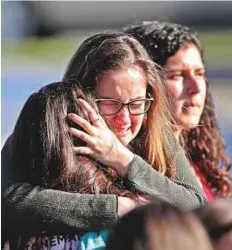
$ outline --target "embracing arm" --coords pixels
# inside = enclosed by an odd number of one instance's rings
[[[53,231],[61,231],[78,230],[82,231],[89,230],[95,230],[101,228],[106,228],[112,225],[117,218],[117,212],[118,198],[114,195],[94,195],[70,193],[56,190],[42,188],[25,182],[19,175],[12,165],[9,149],[9,138],[2,150],[2,215],[7,224],[11,222],[14,226],[17,224],[29,229],[37,227],[38,231],[50,229]]]
[[[87,131],[89,131],[89,134],[71,127],[70,133],[74,136],[85,141],[88,146],[82,147],[74,147],[75,152],[90,155],[98,161],[106,166],[110,166],[116,170],[120,176],[125,177],[129,180],[129,184],[134,188],[139,191],[153,195],[159,194],[162,195],[171,202],[183,208],[190,210],[194,208],[205,204],[206,200],[204,197],[203,192],[197,181],[196,177],[191,170],[182,148],[172,134],[167,134],[167,149],[174,158],[174,166],[176,169],[176,179],[173,181],[155,170],[141,158],[139,156],[135,156],[129,149],[124,146],[106,125],[104,119],[100,116],[95,124],[91,124],[86,120],[75,114],[70,114],[69,117],[72,121],[80,126]],[[83,100],[79,100],[79,103],[85,107],[89,114],[96,112]],[[96,114],[92,114],[92,117],[96,117]]]
[[[165,196],[169,201],[178,206],[184,209],[191,210],[197,207],[204,205],[206,202],[202,189],[198,183],[196,178],[191,170],[182,148],[179,145],[178,152],[175,156],[176,173],[176,177],[175,181],[170,180],[169,178],[161,174],[154,169],[139,156],[135,155],[133,160],[129,168],[126,176],[131,186],[137,190],[143,192],[153,195],[157,195],[157,192]]]

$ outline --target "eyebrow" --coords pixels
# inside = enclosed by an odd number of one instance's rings
[[[111,99],[115,100],[122,101],[122,100],[116,98],[108,97],[103,97],[101,96],[95,99]],[[131,100],[144,99],[147,97],[145,96],[138,96],[138,97],[130,99]]]
[[[175,68],[171,69],[164,69],[164,73],[170,73],[179,72],[184,70],[186,69],[181,68],[183,69],[179,68]],[[205,71],[205,68],[203,67],[199,67],[194,69],[196,70],[194,71]]]
[[[167,72],[174,71],[180,71],[184,69],[185,69],[185,65],[181,66],[183,67],[179,66],[175,67],[163,68],[164,71],[169,71]],[[195,69],[200,70],[205,70],[204,64],[203,66],[198,66],[196,65]]]

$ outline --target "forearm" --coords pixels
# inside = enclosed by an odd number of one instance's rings
[[[2,195],[2,215],[10,219],[19,225],[21,224],[26,231],[36,227],[38,231],[64,232],[77,231],[90,231],[110,227],[117,218],[117,197],[113,195],[93,195],[69,193],[61,191],[48,189],[43,189],[39,187],[34,187],[27,183],[16,183],[5,189]]]
[[[77,194],[55,190],[42,188],[31,184],[24,180],[19,171],[17,173],[17,167],[12,164],[9,146],[9,139],[8,139],[2,150],[2,162],[1,169],[2,185],[1,189],[2,195],[2,214],[5,221],[13,224],[8,226],[14,227],[17,225],[21,226],[25,229],[31,230],[36,227],[41,231],[50,229],[54,231],[67,230],[85,231],[86,230],[90,231],[111,226],[113,222],[117,219],[117,197],[114,195],[99,195]]]
[[[147,193],[151,195],[155,195],[158,193],[163,195],[172,203],[184,209],[190,210],[201,205],[205,204],[206,200],[201,189],[196,180],[195,176],[191,173],[190,169],[185,169],[180,177],[180,170],[177,170],[177,177],[175,182],[170,180],[169,178],[159,173],[155,170],[140,157],[135,155],[135,156],[128,170],[126,177],[132,187],[139,191]]]

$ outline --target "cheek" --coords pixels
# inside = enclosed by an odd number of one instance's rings
[[[180,106],[182,106],[181,98],[180,98],[182,94],[182,90],[181,87],[176,84],[167,84],[167,89],[170,99],[169,98],[170,102],[170,103],[172,111],[173,112],[177,112],[175,111],[179,110]]]
[[[207,88],[206,83],[205,81],[201,83],[201,91],[200,89],[201,103],[202,109],[204,109],[206,97]]]
[[[180,83],[169,81],[167,81],[166,86],[168,92],[170,96],[174,101],[178,99],[180,96],[182,92],[182,87]]]
[[[115,121],[114,116],[105,116],[103,117],[106,123],[109,127],[111,130],[112,130],[114,122]]]
[[[140,115],[138,116],[131,116],[131,120],[133,129],[136,130],[140,130],[141,127],[144,119],[144,115]]]
[[[202,84],[202,92],[201,90],[202,94],[204,100],[205,102],[206,96],[207,88],[205,80]]]

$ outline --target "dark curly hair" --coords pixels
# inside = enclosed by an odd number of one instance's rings
[[[225,197],[231,195],[231,177],[229,173],[231,163],[226,153],[225,146],[225,142],[219,128],[214,105],[207,79],[207,91],[204,109],[200,119],[199,126],[189,131],[182,131],[183,138],[182,142],[185,147],[186,152],[193,164],[197,165],[210,186],[212,191],[216,196]],[[198,48],[203,62],[204,62],[204,58],[203,49],[196,32],[185,26],[179,24],[159,21],[145,21],[138,24],[129,26],[124,28],[124,32],[133,36],[143,44],[154,61],[162,67],[166,62],[168,58],[172,56],[182,47],[190,43],[194,44]]]

